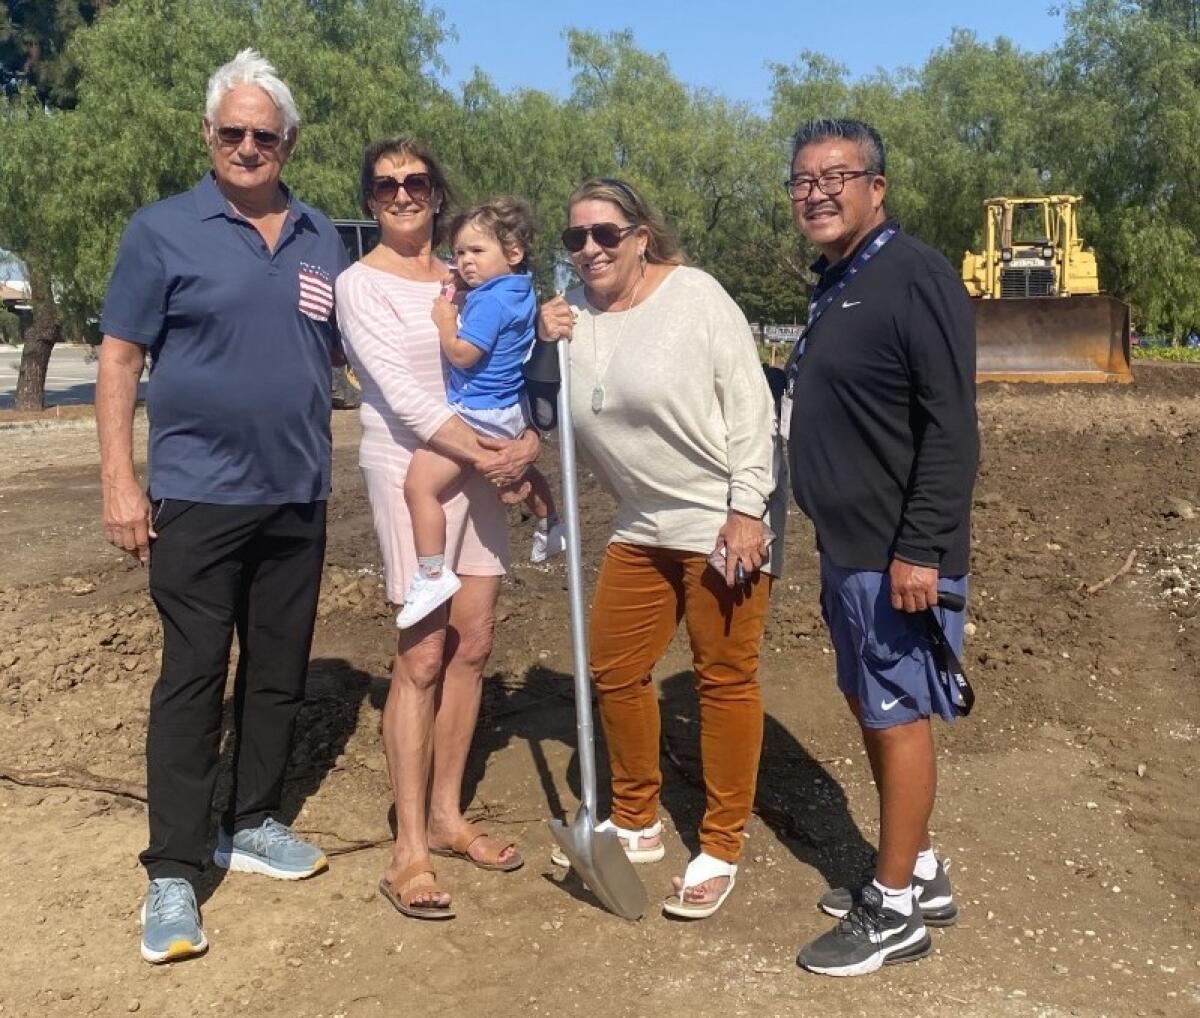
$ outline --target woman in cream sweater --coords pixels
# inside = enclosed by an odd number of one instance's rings
[[[580,452],[619,505],[596,589],[590,622],[590,663],[610,757],[613,811],[599,828],[616,832],[633,862],[655,862],[664,856],[660,824],[659,707],[650,676],[682,619],[686,619],[700,704],[701,748],[708,803],[699,833],[701,849],[663,906],[672,915],[699,919],[715,913],[733,888],[752,804],[764,724],[757,669],[772,573],[777,573],[782,543],[782,510],[772,531],[764,521],[775,485],[776,427],[771,399],[745,316],[714,278],[687,265],[660,215],[626,182],[598,177],[579,186],[569,199],[564,244],[583,285],[542,307],[541,338],[570,337],[574,420]]]

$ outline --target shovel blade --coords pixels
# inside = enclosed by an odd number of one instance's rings
[[[548,822],[552,834],[576,873],[606,909],[626,920],[637,920],[644,915],[648,902],[647,892],[623,848],[617,835],[611,831],[598,833],[594,830],[595,822],[585,809],[580,809],[570,827],[557,819]]]

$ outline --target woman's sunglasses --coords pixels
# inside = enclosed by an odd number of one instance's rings
[[[430,173],[410,173],[401,180],[390,176],[382,176],[374,177],[371,183],[371,197],[380,204],[388,204],[396,200],[402,187],[411,200],[422,203],[427,202],[432,198],[434,187]]]
[[[615,223],[604,222],[586,226],[568,227],[561,235],[561,242],[569,253],[578,253],[585,247],[589,233],[599,247],[613,249],[619,246],[623,239],[637,228],[637,223],[623,227]]]
[[[280,134],[269,130],[240,126],[226,125],[215,128],[215,134],[220,144],[227,147],[236,147],[241,145],[247,133],[251,134],[255,147],[264,150],[273,150],[279,145],[282,139]]]

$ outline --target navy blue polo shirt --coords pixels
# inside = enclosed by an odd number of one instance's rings
[[[288,217],[273,253],[255,228],[228,205],[210,172],[194,189],[137,210],[123,235],[100,322],[103,333],[148,347],[151,363],[148,391],[150,497],[233,505],[269,505],[318,501],[329,497],[331,469],[331,352],[340,342],[334,311],[334,281],[347,264],[345,249],[332,223],[321,213],[288,195]]]

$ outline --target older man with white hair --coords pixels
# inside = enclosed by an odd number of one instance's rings
[[[325,546],[325,508],[331,485],[330,364],[340,353],[332,284],[347,259],[335,229],[324,215],[294,198],[279,177],[296,144],[299,118],[291,92],[259,53],[244,49],[210,78],[203,128],[212,168],[195,188],[138,210],[122,238],[103,313],[97,404],[105,537],[149,567],[149,586],[163,625],[162,670],[152,693],[147,742],[149,845],[140,857],[151,879],[143,908],[142,956],[151,963],[182,959],[206,950],[193,884],[203,871],[222,732],[222,708],[232,637],[237,632],[239,653],[233,700],[233,784],[213,858],[219,867],[299,880],[327,868],[326,856],[275,818],[305,682]],[[150,479],[143,490],[133,464],[132,423],[137,384],[148,350],[152,359],[148,394]]]

